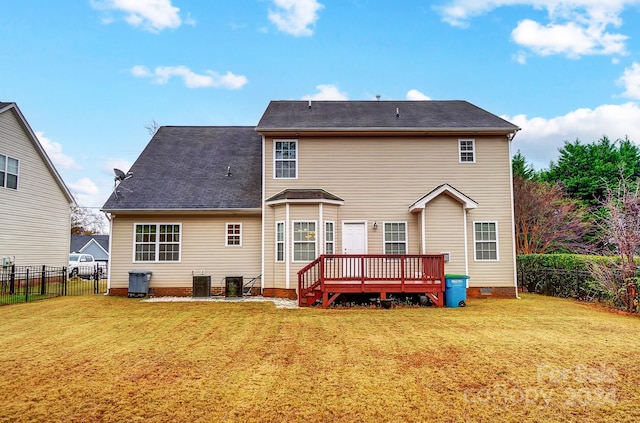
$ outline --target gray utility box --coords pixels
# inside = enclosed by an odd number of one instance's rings
[[[193,278],[192,295],[195,298],[210,297],[211,293],[211,276],[205,275],[201,275],[195,276],[194,274]]]
[[[149,289],[149,283],[151,278],[152,272],[147,270],[130,270],[129,275],[128,298],[137,297],[144,297],[148,295]]]
[[[225,281],[225,297],[243,297],[243,276],[226,276]]]

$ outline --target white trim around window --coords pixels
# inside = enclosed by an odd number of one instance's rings
[[[284,262],[286,253],[285,252],[285,221],[277,221],[275,227],[275,262]]]
[[[225,247],[242,247],[242,223],[238,222],[231,222],[225,224]]]
[[[459,159],[459,163],[475,163],[476,159],[475,143],[475,139],[459,139],[458,142]]]
[[[317,238],[316,233],[317,221],[292,221],[292,262],[307,262],[312,261],[316,258],[317,246]]]
[[[325,221],[324,224],[325,228],[324,235],[324,246],[325,244],[324,253],[327,254],[335,254],[335,221]]]
[[[474,261],[499,261],[498,228],[498,223],[495,221],[473,221],[474,249]]]
[[[273,179],[297,179],[298,175],[298,140],[290,139],[273,139]]]
[[[133,228],[133,262],[181,262],[181,235],[182,231],[180,223],[134,223]]]
[[[15,158],[1,154],[0,155],[0,187],[16,190],[18,189],[19,169],[19,160]]]
[[[398,221],[396,222],[392,221],[390,222],[383,222],[383,248],[384,254],[408,254],[408,240],[407,221]]]

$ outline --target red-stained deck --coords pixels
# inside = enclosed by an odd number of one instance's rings
[[[298,272],[298,298],[299,306],[310,306],[321,298],[323,308],[327,307],[342,293],[378,293],[381,299],[385,299],[387,293],[413,293],[427,295],[434,304],[440,307],[444,306],[444,254],[428,255],[386,255],[364,254],[362,255],[322,255]]]

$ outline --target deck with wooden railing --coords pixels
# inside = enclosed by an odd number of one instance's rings
[[[428,255],[398,255],[372,254],[336,255],[326,254],[319,257],[298,272],[298,298],[299,306],[309,306],[322,298],[322,307],[326,308],[342,293],[366,293],[379,294],[381,299],[385,299],[388,293],[412,293],[427,295],[435,305],[442,307],[444,303],[444,254]]]

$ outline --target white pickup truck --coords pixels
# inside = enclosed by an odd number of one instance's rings
[[[96,261],[91,254],[77,253],[73,253],[69,255],[68,273],[69,277],[74,277],[78,276],[84,278],[90,278],[94,276],[97,268],[99,278],[106,274],[106,264],[100,261]]]

